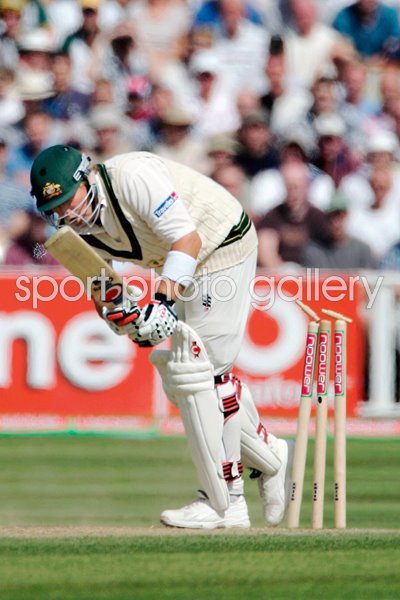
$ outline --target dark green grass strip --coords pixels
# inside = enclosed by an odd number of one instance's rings
[[[351,536],[329,535],[307,536],[299,534],[291,536],[255,536],[249,535],[152,537],[31,540],[0,539],[0,588],[2,600],[120,600],[124,599],[145,600],[178,600],[243,599],[258,600],[271,598],[286,599],[397,598],[400,587],[400,574],[396,567],[400,560],[399,536],[363,534]]]
[[[194,554],[206,551],[210,553],[231,552],[252,552],[257,553],[271,551],[298,552],[305,548],[309,551],[330,550],[328,551],[381,550],[392,549],[400,552],[400,531],[391,533],[373,531],[365,533],[361,531],[353,534],[340,533],[333,530],[323,532],[302,534],[301,532],[290,533],[286,530],[280,535],[268,535],[267,528],[264,535],[259,533],[255,535],[240,532],[237,536],[233,533],[216,535],[203,533],[199,534],[165,536],[161,530],[160,535],[141,536],[70,538],[57,537],[53,538],[0,538],[0,558],[10,553],[35,556],[37,554],[55,556],[87,554],[93,555],[106,553],[110,555],[118,552],[165,553],[178,553],[186,552]]]

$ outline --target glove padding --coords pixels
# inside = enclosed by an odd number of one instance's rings
[[[144,347],[148,347],[157,345],[173,334],[177,325],[178,318],[172,307],[164,296],[160,294],[156,294],[156,299],[145,306],[141,311],[139,316],[132,321],[133,332],[128,334],[131,339],[140,346]]]
[[[118,335],[127,335],[130,337],[136,332],[135,321],[141,316],[141,310],[138,306],[135,301],[126,299],[123,304],[113,309],[102,308],[102,317],[114,333]]]

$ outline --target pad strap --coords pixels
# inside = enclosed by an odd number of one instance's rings
[[[225,479],[227,483],[229,483],[242,476],[243,470],[243,464],[239,461],[227,461],[222,463],[223,473]]]

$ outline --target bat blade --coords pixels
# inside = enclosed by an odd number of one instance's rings
[[[113,306],[121,300],[122,294],[129,293],[129,289],[124,287],[123,279],[102,257],[69,226],[64,226],[49,238],[44,245],[47,251],[73,275],[81,281],[97,305]]]

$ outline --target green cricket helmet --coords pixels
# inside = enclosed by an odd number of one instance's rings
[[[67,145],[54,145],[42,151],[36,158],[33,163],[30,176],[32,189],[31,194],[36,200],[37,209],[41,212],[49,213],[56,207],[71,199],[75,194],[80,185],[87,177],[91,169],[91,159],[74,148]]]

